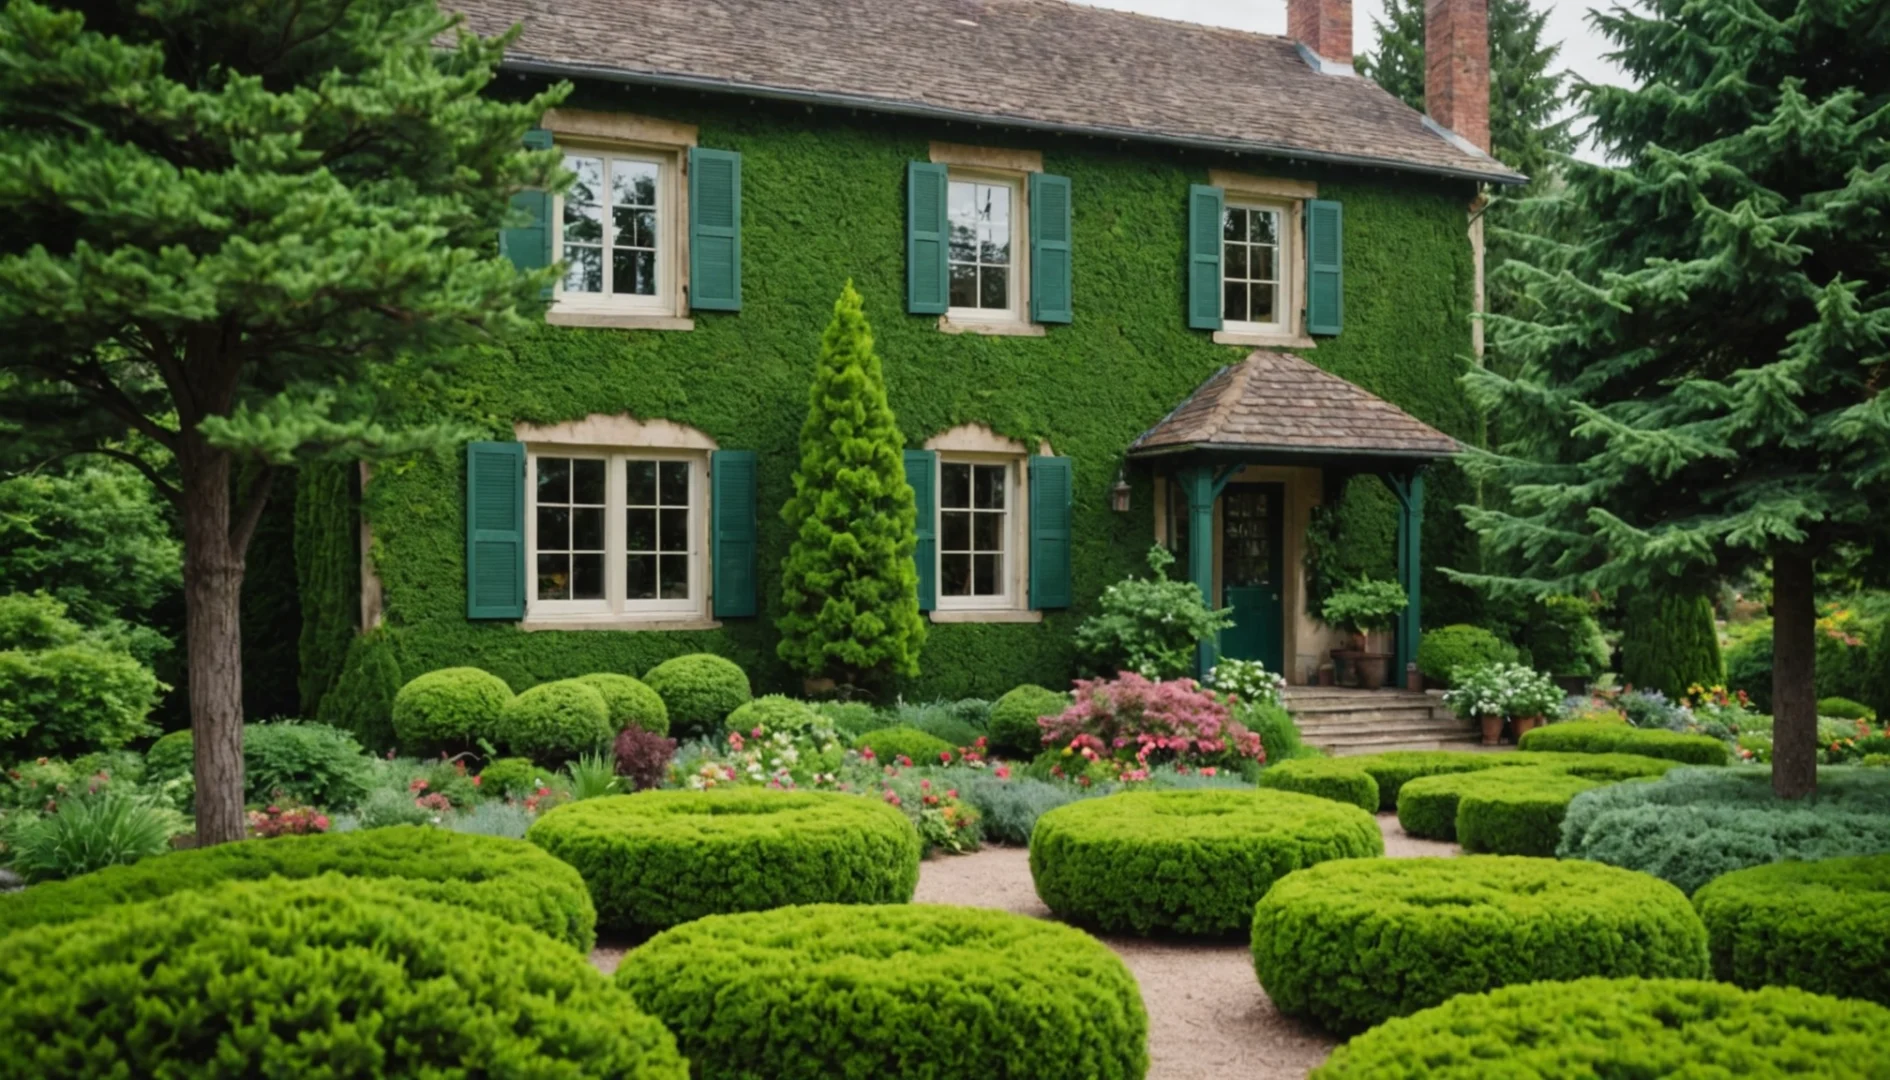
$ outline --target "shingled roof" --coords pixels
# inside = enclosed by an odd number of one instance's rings
[[[1185,450],[1209,450],[1271,453],[1285,458],[1346,457],[1442,458],[1459,452],[1460,443],[1380,398],[1294,355],[1258,350],[1243,361],[1220,369],[1158,424],[1134,441],[1129,454],[1143,457]]]
[[[1315,72],[1292,40],[1049,0],[444,0],[483,35],[524,27],[505,63],[511,70],[742,93],[929,117],[1159,142],[1301,160],[1351,163],[1503,183],[1523,179],[1494,159],[1451,137],[1365,77]]]

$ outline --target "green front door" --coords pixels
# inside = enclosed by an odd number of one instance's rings
[[[1221,655],[1237,659],[1261,661],[1270,672],[1283,673],[1283,486],[1278,484],[1230,484],[1224,491],[1222,507],[1221,572],[1225,605],[1233,608],[1233,626],[1221,634]]]

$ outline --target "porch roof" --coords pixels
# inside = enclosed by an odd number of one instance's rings
[[[1145,459],[1203,451],[1265,463],[1399,463],[1414,465],[1456,454],[1461,448],[1457,441],[1369,392],[1296,356],[1258,349],[1241,362],[1221,368],[1155,426],[1139,436],[1129,448],[1129,457]]]

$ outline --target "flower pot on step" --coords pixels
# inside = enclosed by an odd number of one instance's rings
[[[1493,746],[1500,744],[1505,719],[1502,715],[1486,715],[1480,718],[1482,741],[1482,745]]]
[[[1335,685],[1344,686],[1352,686],[1357,684],[1357,659],[1362,655],[1360,651],[1352,648],[1331,649],[1335,680]]]
[[[1537,727],[1542,725],[1543,721],[1541,716],[1516,717],[1513,722],[1515,735],[1519,744],[1523,735]]]
[[[1367,690],[1379,690],[1385,685],[1390,658],[1388,653],[1359,653],[1354,661],[1360,687]]]

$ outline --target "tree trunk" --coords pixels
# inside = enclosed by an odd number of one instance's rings
[[[240,596],[244,567],[243,555],[231,542],[232,501],[230,455],[207,446],[194,433],[186,434],[177,456],[181,475],[188,688],[193,736],[197,841],[202,846],[245,838]]]
[[[1814,563],[1807,551],[1780,549],[1773,556],[1773,605],[1774,623],[1773,692],[1772,703],[1774,719],[1772,774],[1774,791],[1780,798],[1796,799],[1812,794],[1816,789],[1818,745],[1815,682],[1815,628]]]

